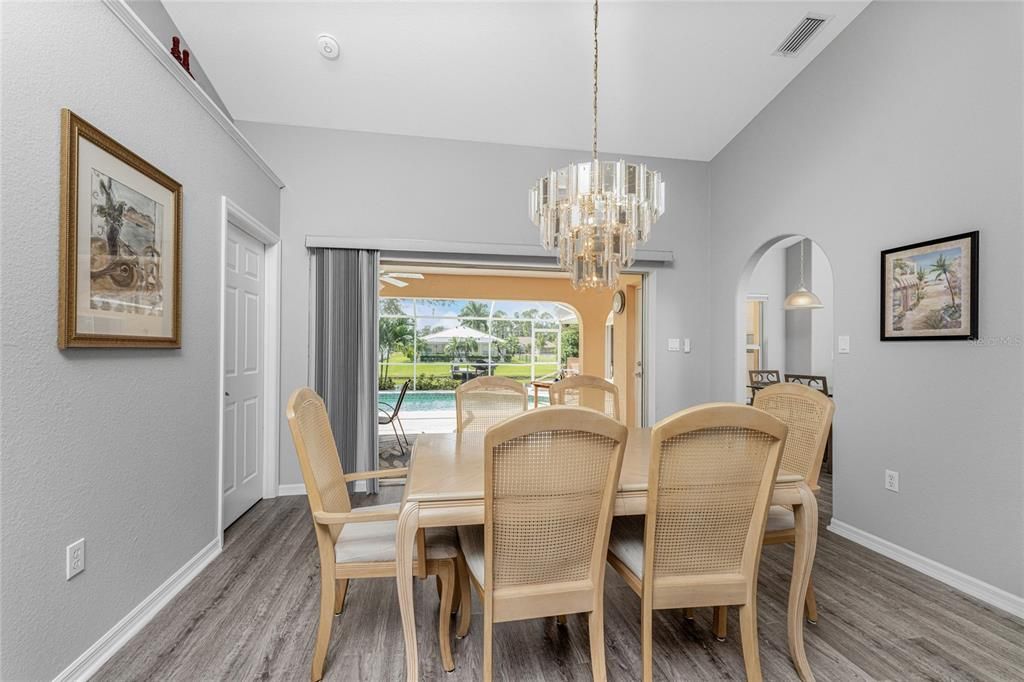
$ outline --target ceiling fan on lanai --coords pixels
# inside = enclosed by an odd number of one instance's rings
[[[379,275],[379,289],[383,289],[386,283],[387,284],[400,288],[408,286],[408,282],[402,280],[407,279],[424,279],[424,275],[417,273],[387,272],[381,272]]]

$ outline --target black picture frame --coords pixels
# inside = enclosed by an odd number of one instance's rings
[[[962,341],[977,340],[979,332],[979,230],[954,235],[883,250],[880,256],[880,341]],[[966,249],[970,252],[959,257],[957,292],[952,291],[948,274],[935,270],[934,262],[923,280],[916,270],[913,275],[895,275],[892,266],[901,254],[906,254],[906,259],[917,258],[933,253],[957,248]],[[926,299],[929,293],[934,297],[943,286],[951,299],[950,306],[943,304],[941,308],[928,310],[932,316],[938,315],[937,322],[944,318],[950,307],[954,307],[956,294],[960,294],[959,312],[961,324],[960,328],[927,327],[903,328],[902,321]],[[915,298],[913,305],[904,305],[909,295],[920,296],[921,290],[936,282],[940,283],[934,292],[924,292],[923,297]],[[904,316],[897,323],[896,312],[901,307],[905,308]],[[970,267],[967,276],[963,276],[964,262]],[[914,318],[919,319],[927,311],[920,311]],[[963,294],[966,290],[969,299],[965,305]],[[902,299],[903,305],[897,306],[897,298]],[[929,282],[928,274],[936,273]],[[968,315],[965,321],[963,313],[966,309]],[[916,268],[918,262],[914,261],[912,267]],[[914,290],[915,279],[918,286]]]

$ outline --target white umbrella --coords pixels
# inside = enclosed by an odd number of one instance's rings
[[[472,328],[460,326],[454,328],[443,330],[424,336],[421,340],[430,343],[447,343],[455,339],[471,339],[477,341],[492,342],[501,341],[498,337],[477,330]]]

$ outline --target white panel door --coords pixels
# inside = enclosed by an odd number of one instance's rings
[[[264,344],[265,248],[263,244],[229,223],[226,236],[224,310],[224,369],[223,488],[223,526],[227,527],[262,497],[262,471],[264,388],[263,348]]]

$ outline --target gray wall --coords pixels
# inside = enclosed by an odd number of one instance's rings
[[[837,519],[1017,595],[1024,595],[1024,526],[1022,522],[1022,353],[1017,339],[1022,338],[1022,189],[1024,182],[1022,123],[1022,6],[1018,3],[873,3],[712,161],[712,397],[729,400],[735,394],[735,295],[739,278],[753,252],[778,234],[806,234],[829,256],[835,276],[836,334],[851,336],[851,354],[836,356],[835,515]],[[975,229],[981,230],[981,335],[987,342],[879,342],[879,253],[881,249]],[[883,490],[884,469],[900,471],[901,493]]]
[[[834,305],[833,275],[830,263],[818,244],[811,243],[809,251],[811,258],[810,263],[812,271],[813,291],[823,303],[824,309],[811,311],[812,325],[812,344],[811,373],[828,377],[830,388],[834,388],[833,376]]]
[[[307,382],[308,340],[308,260],[303,240],[306,235],[370,236],[536,245],[539,238],[527,215],[527,192],[535,178],[548,170],[588,156],[588,152],[568,151],[249,123],[242,122],[241,129],[289,186],[282,193],[283,295],[288,304],[282,316],[282,390],[286,394]],[[657,418],[707,399],[710,355],[707,319],[708,241],[707,163],[657,159],[646,160],[664,174],[669,199],[666,214],[656,226],[648,248],[674,250],[677,262],[656,274],[652,340],[655,358]],[[302,482],[287,429],[282,426],[281,483]],[[668,337],[691,337],[694,351],[689,354],[666,351]]]
[[[785,371],[793,373],[802,373],[807,374],[811,372],[812,342],[812,310],[785,310],[786,332]],[[786,248],[786,287],[787,295],[799,287],[801,279],[800,249],[802,241],[804,249],[804,285],[813,292],[814,286],[812,271],[810,267],[809,240],[804,239]]]
[[[0,252],[0,331],[3,355],[0,412],[2,555],[0,679],[51,679],[217,536],[219,374],[220,200],[225,193],[274,230],[279,218],[279,190],[102,3],[83,3],[4,3],[2,31],[2,177],[3,248]],[[181,350],[56,350],[60,110],[65,105],[183,184],[183,346]],[[65,546],[85,536],[87,569],[71,581],[64,581]]]

